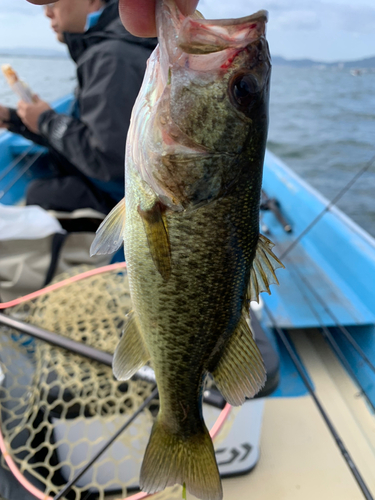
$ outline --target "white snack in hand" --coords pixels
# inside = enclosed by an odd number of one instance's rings
[[[27,103],[33,103],[33,94],[30,88],[26,83],[19,79],[17,74],[9,64],[3,64],[1,68],[6,79],[8,83],[14,92],[19,96],[21,100],[25,101]]]

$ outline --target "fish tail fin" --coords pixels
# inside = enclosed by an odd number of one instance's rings
[[[154,424],[142,465],[140,477],[140,488],[149,493],[155,493],[175,484],[185,484],[188,491],[201,500],[221,500],[223,496],[221,482],[217,465],[212,441],[207,429],[202,422],[202,430],[187,437],[176,431],[172,432],[171,427],[158,417]]]

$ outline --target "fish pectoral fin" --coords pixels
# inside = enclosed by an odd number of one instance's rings
[[[264,291],[271,293],[269,288],[271,284],[279,284],[278,280],[275,273],[276,269],[285,267],[273,252],[272,249],[274,245],[269,239],[262,235],[260,235],[256,250],[256,253],[250,274],[250,279],[247,294],[247,299],[251,301],[255,301],[259,302],[259,294]]]
[[[127,316],[127,322],[122,336],[116,348],[113,358],[113,372],[115,377],[119,380],[127,380],[130,378],[149,361],[150,357],[139,328],[136,315],[132,310]]]
[[[247,311],[244,309],[236,329],[224,349],[223,354],[216,367],[212,372],[215,383],[223,396],[230,405],[237,406],[243,404],[246,398],[251,398],[255,396],[264,385],[266,380],[266,373],[262,357],[254,339],[249,324],[249,317]]]
[[[126,215],[125,202],[125,198],[123,198],[112,210],[100,225],[96,232],[96,236],[90,248],[90,256],[97,255],[110,254],[118,250],[123,242]]]
[[[171,250],[169,237],[165,217],[160,202],[156,202],[149,210],[143,210],[139,205],[138,212],[142,219],[147,237],[148,245],[152,259],[157,269],[165,281],[169,279],[171,272]]]

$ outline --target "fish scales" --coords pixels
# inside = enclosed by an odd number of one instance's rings
[[[156,374],[160,396],[161,411],[166,413],[168,420],[180,422],[180,433],[189,432],[187,424],[201,414],[199,396],[202,390],[202,377],[208,370],[211,358],[233,331],[241,315],[252,260],[258,239],[258,193],[253,193],[255,189],[244,189],[243,183],[228,196],[191,213],[172,213],[166,217],[170,236],[172,263],[172,272],[167,284],[156,270],[148,249],[142,221],[138,214],[139,199],[133,196],[131,186],[127,191],[127,222],[129,229],[126,241],[125,252],[130,263],[128,270],[134,309],[138,311],[142,331],[147,332],[146,342]],[[190,407],[187,420],[183,408]],[[254,182],[259,187],[259,173]]]
[[[157,25],[159,44],[150,58],[141,90],[134,107],[127,141],[125,178],[126,196],[101,225],[92,248],[93,253],[106,253],[117,250],[124,239],[133,310],[128,316],[124,332],[114,355],[113,370],[117,378],[126,380],[149,361],[154,369],[160,397],[160,410],[153,427],[141,469],[140,488],[152,494],[176,483],[185,484],[190,493],[203,500],[222,500],[222,488],[212,442],[202,416],[202,394],[206,375],[212,374],[215,384],[230,404],[239,405],[256,394],[264,384],[266,376],[263,362],[250,328],[249,300],[257,300],[261,291],[269,291],[269,284],[278,283],[274,270],[283,266],[272,251],[273,244],[259,233],[259,209],[262,173],[267,134],[270,72],[271,65],[265,34],[266,12],[262,11],[242,19],[212,21],[203,19],[199,12],[185,19],[172,0],[157,0]]]

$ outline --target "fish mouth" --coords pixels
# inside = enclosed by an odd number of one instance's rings
[[[235,49],[240,49],[265,36],[268,19],[268,13],[265,9],[248,16],[235,19],[212,20],[208,19],[197,19],[191,16],[187,17],[182,24],[179,33],[177,42],[179,46],[185,53],[194,54],[209,54],[222,51],[230,48]]]
[[[267,10],[261,10],[251,15],[235,19],[204,19],[198,11],[191,15],[186,17],[181,13],[173,0],[159,0],[157,4],[156,13],[157,30],[160,48],[160,67],[163,84],[166,87],[170,74],[170,69],[176,64],[181,67],[207,74],[227,69],[238,53],[258,40],[265,39],[268,14]],[[269,53],[265,53],[265,58],[270,60]]]

